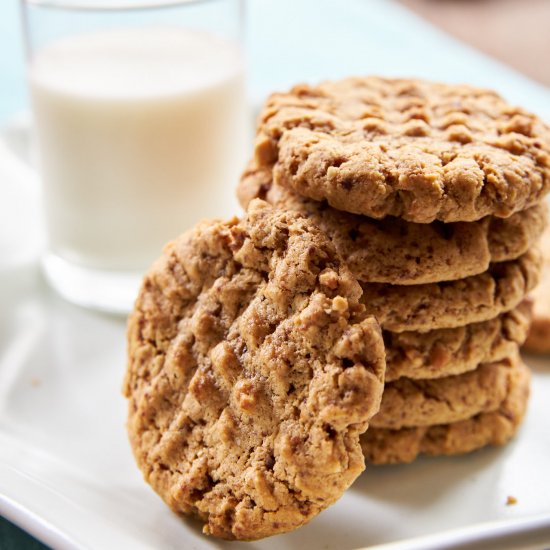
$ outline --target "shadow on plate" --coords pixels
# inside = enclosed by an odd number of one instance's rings
[[[410,464],[377,466],[367,465],[366,471],[357,479],[350,490],[364,493],[368,498],[416,509],[433,507],[448,494],[456,492],[458,486],[467,483],[474,483],[477,477],[482,474],[486,477],[489,473],[496,481],[499,476],[499,465],[509,451],[507,447],[488,447],[465,455],[450,457],[420,457]]]

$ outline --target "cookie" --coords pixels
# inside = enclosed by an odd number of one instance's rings
[[[504,445],[514,436],[524,416],[527,406],[529,394],[530,370],[521,362],[513,369],[509,391],[506,398],[497,410],[490,412],[483,412],[471,418],[454,423],[420,427],[407,428],[399,430],[370,428],[361,438],[364,455],[368,462],[378,464],[410,463],[420,454],[436,456],[441,455],[456,455],[470,452],[489,445]]]
[[[397,429],[438,424],[445,424],[465,419],[482,412],[495,410],[505,398],[514,361],[510,357],[497,362],[480,365],[474,370],[458,375],[429,380],[414,380],[405,377],[385,385],[380,411],[371,419],[370,427]],[[514,353],[516,357],[518,352],[517,347]]]
[[[539,285],[533,290],[530,296],[533,303],[533,318],[530,330],[524,348],[528,351],[540,353],[550,353],[550,225],[544,233],[540,245],[543,257],[543,263]]]
[[[296,214],[273,209],[262,201],[253,201],[244,220],[204,222],[165,247],[164,252],[145,277],[128,325],[128,368],[123,391],[129,400],[128,431],[134,454],[146,480],[176,513],[193,515],[203,520],[205,533],[228,539],[256,539],[297,528],[338,499],[365,467],[358,437],[380,405],[385,367],[383,341],[379,327],[359,303],[361,288],[339,257],[329,239],[310,222]]]
[[[533,114],[509,105],[495,92],[463,85],[449,85],[416,80],[397,80],[370,77],[347,79],[313,86],[299,85],[284,93],[273,94],[267,101],[259,118],[255,148],[255,160],[258,165],[272,168],[275,182],[317,201],[325,200],[336,209],[377,218],[392,215],[417,223],[474,221],[489,215],[505,217],[536,204],[550,189],[550,129]]]
[[[459,374],[473,370],[480,364],[497,361],[517,352],[518,346],[522,345],[527,335],[531,317],[531,304],[524,300],[520,305],[511,311],[490,320],[450,329],[440,329],[422,333],[412,331],[397,333],[387,331],[383,332],[386,349],[386,383],[404,377],[415,379],[430,379]]]
[[[426,332],[436,329],[457,327],[488,320],[514,308],[522,301],[527,293],[535,287],[538,281],[541,259],[538,250],[531,250],[516,260],[492,264],[487,272],[456,281],[410,286],[394,285],[374,283],[362,283],[363,295],[361,299],[365,305],[368,312],[376,317],[383,328],[392,332],[415,331]]]
[[[546,204],[539,204],[505,219],[488,217],[476,222],[418,224],[393,217],[377,220],[340,211],[330,207],[326,203],[308,199],[273,183],[270,170],[257,167],[251,162],[243,174],[238,187],[239,200],[244,207],[254,198],[261,198],[281,208],[297,211],[309,218],[331,237],[337,249],[359,281],[409,285],[455,280],[482,273],[488,269],[490,263],[515,259],[526,252],[539,239],[546,224],[547,214]]]

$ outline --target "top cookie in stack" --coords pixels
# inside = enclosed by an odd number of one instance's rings
[[[258,167],[272,167],[275,182],[315,200],[326,200],[333,208],[376,218],[397,216],[416,223],[474,221],[489,215],[507,217],[539,202],[550,186],[550,170],[548,152],[548,130],[536,116],[507,104],[496,93],[467,86],[454,86],[417,81],[374,78],[354,78],[335,82],[327,82],[316,87],[298,86],[286,94],[275,94],[270,97],[260,117],[255,145],[255,159]]]
[[[240,183],[238,193],[243,206],[256,196],[282,208],[299,211],[310,218],[329,235],[363,288],[363,302],[383,327],[387,353],[387,383],[380,411],[363,440],[365,456],[375,463],[411,461],[420,451],[435,454],[465,452],[489,443],[503,443],[513,434],[523,414],[527,399],[528,373],[518,357],[518,346],[525,340],[530,312],[521,302],[538,281],[541,259],[534,246],[546,224],[546,210],[541,201],[550,188],[550,130],[534,115],[509,105],[494,92],[463,86],[454,86],[417,81],[374,78],[355,78],[313,86],[299,86],[269,98],[259,118],[254,156]]]

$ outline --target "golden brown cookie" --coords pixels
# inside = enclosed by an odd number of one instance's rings
[[[475,369],[479,364],[497,361],[518,352],[518,346],[522,345],[526,338],[531,317],[531,304],[525,301],[511,311],[505,313],[494,319],[451,329],[440,329],[422,333],[412,331],[397,333],[387,331],[383,332],[386,349],[386,383],[404,377],[415,379],[430,379],[459,374]]]
[[[525,350],[540,353],[550,353],[550,225],[544,233],[540,245],[543,257],[543,264],[539,284],[532,292],[530,296],[533,303],[533,318],[529,334],[524,346]]]
[[[535,287],[538,281],[541,261],[540,254],[537,250],[531,250],[516,260],[492,264],[487,272],[456,281],[410,286],[394,285],[374,283],[362,283],[363,295],[361,299],[366,306],[368,312],[376,317],[384,329],[394,332],[413,331],[425,332],[442,328],[451,328],[484,321],[495,317],[516,307],[530,290]]]
[[[404,378],[386,384],[383,395],[380,410],[371,420],[370,426],[374,428],[386,428],[393,429],[451,423],[471,417],[476,414],[497,409],[506,396],[511,371],[518,353],[517,347],[514,355],[497,362],[480,365],[474,370],[462,374],[427,380],[415,380]]]
[[[128,368],[123,391],[129,400],[128,432],[135,457],[145,478],[175,512],[194,515],[204,521],[204,532],[228,539],[256,539],[297,528],[338,499],[365,467],[358,437],[380,405],[385,367],[383,341],[378,324],[358,302],[362,290],[327,238],[312,223],[296,214],[273,209],[262,201],[253,201],[244,220],[203,222],[165,247],[164,252],[145,277],[128,325]]]
[[[298,85],[286,93],[273,94],[267,101],[259,118],[255,148],[255,161],[260,166],[272,167],[274,181],[312,199],[325,200],[336,209],[377,218],[393,215],[413,222],[428,223],[437,220],[448,222],[477,220],[488,215],[507,217],[540,201],[550,188],[550,130],[535,115],[509,105],[494,92],[463,85],[449,85],[416,80],[401,80],[370,77],[348,79],[312,86]]]
[[[417,224],[393,217],[377,220],[340,211],[330,207],[326,203],[305,198],[290,190],[274,184],[271,177],[271,170],[257,167],[251,162],[241,177],[237,192],[241,203],[245,208],[252,198],[261,198],[278,207],[299,212],[310,219],[331,237],[337,249],[359,281],[409,285],[455,280],[482,273],[488,269],[490,262],[499,262],[515,259],[526,252],[540,237],[546,224],[547,214],[546,204],[539,204],[506,219],[487,217],[475,222]]]
[[[510,387],[506,398],[497,410],[490,412],[483,412],[471,418],[454,423],[420,427],[407,428],[399,430],[370,428],[361,438],[363,450],[367,461],[376,464],[411,463],[419,454],[436,455],[456,455],[470,452],[488,445],[503,445],[513,437],[522,421],[527,407],[529,393],[530,371],[520,360],[512,374]]]

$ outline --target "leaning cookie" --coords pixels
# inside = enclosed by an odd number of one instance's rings
[[[299,85],[285,93],[273,94],[267,101],[259,118],[255,149],[255,162],[272,169],[275,182],[304,196],[320,201],[325,200],[336,209],[377,218],[393,215],[418,223],[474,221],[488,215],[505,217],[536,204],[550,190],[550,129],[535,115],[508,104],[495,92],[463,85],[451,85],[415,80],[371,78],[348,78],[315,86]]]
[[[412,331],[407,331],[399,333],[383,331],[386,350],[386,382],[405,377],[413,379],[432,379],[459,374],[473,370],[480,364],[497,361],[513,354],[526,339],[531,318],[531,303],[525,300],[514,309],[490,320],[449,329],[438,329],[424,333]]]
[[[437,329],[458,327],[491,319],[517,306],[538,283],[541,263],[541,257],[538,250],[532,249],[516,260],[492,264],[486,273],[455,281],[408,286],[373,283],[362,283],[363,295],[361,299],[365,305],[368,312],[376,317],[384,329],[392,332],[415,331],[425,332]]]
[[[380,406],[385,366],[383,342],[379,326],[358,301],[362,290],[325,235],[307,220],[293,213],[274,210],[262,201],[253,201],[244,220],[204,222],[170,244],[145,277],[128,325],[128,364],[124,392],[129,401],[128,431],[135,458],[147,481],[176,513],[195,515],[204,522],[204,532],[228,539],[255,539],[285,532],[304,524],[340,497],[365,467],[358,438]]]
[[[469,418],[479,413],[496,410],[506,396],[511,373],[516,362],[518,351],[516,347],[514,355],[497,362],[480,365],[474,370],[462,374],[427,380],[412,380],[405,377],[385,385],[380,411],[370,421],[371,428],[387,428],[395,430],[408,427],[429,426],[435,424],[446,424]]]
[[[524,346],[525,350],[538,353],[550,353],[550,225],[544,233],[540,245],[543,257],[543,263],[539,285],[531,293],[530,298],[533,303],[533,318],[527,339]]]
[[[545,203],[536,205],[524,211],[518,212],[505,219],[489,217],[473,222],[419,224],[392,217],[377,220],[337,210],[325,204],[299,195],[295,192],[273,183],[270,169],[258,167],[252,161],[242,175],[237,191],[241,205],[246,208],[252,198],[261,198],[278,207],[299,212],[310,219],[331,237],[337,249],[359,281],[408,285],[414,285],[455,280],[483,273],[488,269],[491,262],[500,262],[516,259],[530,249],[542,235],[547,219],[547,207]]]
[[[454,423],[420,427],[415,427],[398,430],[370,428],[361,438],[362,446],[366,461],[375,464],[411,463],[419,454],[434,455],[455,455],[471,452],[488,445],[504,445],[514,436],[524,416],[527,407],[529,392],[530,370],[520,361],[514,370],[508,394],[506,398],[496,411],[481,413],[471,418]]]

